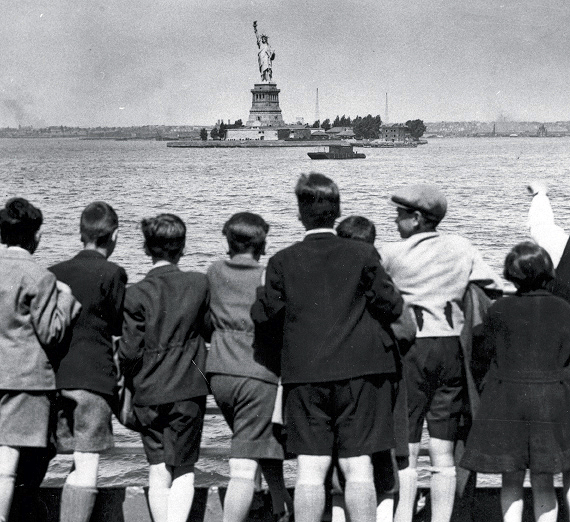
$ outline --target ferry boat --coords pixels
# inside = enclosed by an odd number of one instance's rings
[[[362,153],[358,153],[354,152],[352,144],[348,143],[347,144],[331,145],[328,147],[328,151],[314,152],[309,152],[307,153],[310,158],[314,160],[323,159],[358,159],[367,157]]]

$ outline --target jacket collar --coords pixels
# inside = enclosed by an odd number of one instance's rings
[[[179,265],[171,264],[173,263],[170,263],[166,264],[161,264],[150,269],[147,275],[156,275],[180,270],[178,266]]]
[[[337,235],[336,231],[332,228],[320,228],[309,230],[305,232],[304,240],[310,240],[328,238],[332,237],[336,237]]]

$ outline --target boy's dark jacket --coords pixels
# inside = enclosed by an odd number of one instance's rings
[[[252,309],[252,318],[261,330],[270,325],[282,331],[281,374],[283,384],[337,381],[365,375],[396,372],[392,338],[387,326],[402,313],[402,297],[380,264],[380,257],[372,245],[358,241],[340,238],[331,232],[308,234],[304,240],[280,251],[268,261],[265,287]]]
[[[141,406],[165,404],[207,395],[208,387],[204,374],[206,357],[205,340],[209,340],[211,334],[209,314],[209,293],[206,275],[194,272],[183,272],[174,264],[152,268],[144,279],[128,288],[126,295],[123,334],[119,344],[119,358],[124,373],[132,377],[134,389],[134,404]]]
[[[115,366],[113,359],[112,337],[121,335],[123,312],[123,306],[127,276],[124,269],[106,259],[104,255],[93,250],[82,250],[73,258],[53,266],[50,269],[59,280],[69,285],[73,294],[82,305],[81,313],[66,338],[67,351],[60,362],[56,372],[56,385],[58,389],[84,389],[107,395],[112,395],[116,382]]]

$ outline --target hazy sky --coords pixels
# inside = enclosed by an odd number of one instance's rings
[[[385,93],[389,92],[389,121],[492,120],[499,118],[547,121],[570,120],[570,0],[402,0],[288,0],[20,0],[3,2],[0,35],[0,127],[21,125],[117,126],[155,124],[212,124],[219,119],[247,119],[251,103],[250,90],[259,79],[256,43],[251,22],[257,19],[259,31],[267,34],[276,54],[272,77],[281,90],[280,103],[286,123],[299,116],[313,123],[318,88],[321,119],[343,115],[385,114]]]

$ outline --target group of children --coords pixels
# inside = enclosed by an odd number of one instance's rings
[[[214,262],[205,274],[181,271],[177,265],[185,250],[186,228],[179,216],[164,213],[141,222],[145,251],[154,265],[142,281],[127,287],[126,271],[110,261],[118,236],[118,214],[104,201],[88,204],[80,218],[81,253],[46,270],[35,263],[32,256],[41,238],[42,212],[23,198],[10,199],[0,213],[0,357],[0,522],[8,520],[19,465],[28,448],[42,448],[55,438],[59,451],[73,452],[74,462],[62,492],[60,522],[89,522],[96,498],[99,455],[114,444],[111,426],[116,384],[115,354],[133,387],[133,408],[150,468],[148,500],[154,522],[186,522],[190,513],[207,396],[211,392],[233,434],[230,451],[230,480],[224,500],[224,522],[246,521],[260,470],[267,481],[277,521],[320,522],[331,468],[335,468],[334,484],[342,490],[348,519],[355,521],[392,520],[411,522],[414,513],[419,445],[425,420],[430,437],[432,521],[449,522],[456,490],[454,446],[466,413],[468,361],[460,338],[466,323],[463,300],[470,284],[500,292],[502,283],[467,239],[435,230],[447,211],[447,199],[436,186],[411,184],[392,195],[401,242],[374,247],[375,227],[367,218],[353,216],[334,226],[340,215],[340,194],[335,182],[322,174],[301,175],[294,189],[306,238],[272,255],[266,269],[261,263],[269,226],[260,215],[244,211],[231,216],[222,229],[228,245],[228,257]],[[461,465],[467,469],[503,474],[502,509],[506,521],[522,520],[522,485],[526,468],[531,470],[536,520],[544,522],[556,521],[557,507],[551,475],[564,471],[565,499],[570,485],[570,390],[566,374],[570,359],[570,304],[560,297],[570,293],[568,237],[530,208],[536,240],[555,237],[545,249],[534,242],[521,243],[507,255],[503,276],[517,287],[517,295],[498,299],[489,309],[483,325],[484,343],[472,358],[488,371]],[[299,462],[293,501],[283,480],[283,459],[294,454]],[[533,206],[549,205],[544,187],[532,188]],[[283,405],[282,429],[276,430],[274,410]],[[394,509],[394,491],[399,490],[399,501]],[[112,337],[120,337],[116,355]]]

